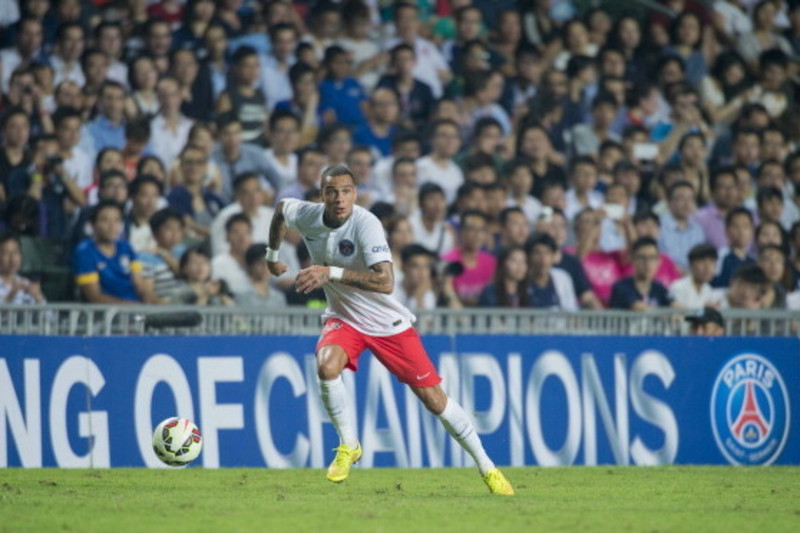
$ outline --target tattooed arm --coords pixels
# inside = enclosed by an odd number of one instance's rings
[[[343,284],[368,291],[386,294],[392,294],[394,287],[394,278],[392,264],[386,261],[371,266],[369,271],[362,272],[348,269],[343,271],[342,278],[333,282]],[[298,292],[308,293],[320,287],[325,283],[331,281],[330,274],[331,267],[315,265],[301,271],[296,280]]]

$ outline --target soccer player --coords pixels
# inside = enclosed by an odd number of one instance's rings
[[[279,249],[287,228],[299,230],[315,264],[300,271],[296,279],[296,291],[306,293],[323,288],[329,305],[323,315],[324,327],[316,352],[321,399],[341,439],[336,456],[327,471],[328,480],[341,483],[348,477],[351,466],[360,459],[362,452],[353,418],[347,407],[347,397],[341,373],[346,367],[356,372],[359,355],[368,347],[383,365],[403,383],[408,384],[428,409],[437,416],[449,433],[474,459],[491,493],[514,495],[512,486],[487,455],[473,425],[460,405],[448,397],[440,386],[441,379],[422,345],[420,337],[413,328],[414,315],[391,296],[394,286],[392,257],[381,222],[368,211],[356,205],[356,185],[352,172],[345,166],[336,165],[325,169],[320,177],[324,204],[318,204],[287,198],[278,204],[270,228],[269,246],[266,257],[269,270],[277,277],[286,272],[288,267],[279,259]]]

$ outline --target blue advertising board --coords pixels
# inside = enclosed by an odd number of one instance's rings
[[[423,340],[442,377],[445,390],[471,413],[489,455],[500,465],[800,464],[800,426],[790,423],[800,407],[800,340],[787,338],[492,336],[425,336]],[[326,466],[338,441],[318,396],[314,355],[315,337],[300,336],[210,337],[124,337],[100,338],[0,336],[0,466],[116,467],[160,465],[151,448],[151,431],[161,419],[177,415],[195,420],[204,435],[204,450],[197,464],[207,467],[259,466],[277,468]],[[364,452],[361,466],[465,466],[472,463],[407,388],[396,381],[368,352],[364,353],[357,373],[344,373]]]

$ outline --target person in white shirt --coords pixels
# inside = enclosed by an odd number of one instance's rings
[[[227,240],[225,228],[228,220],[235,214],[244,213],[252,223],[253,227],[252,242],[266,242],[268,237],[268,230],[275,209],[263,205],[264,193],[258,176],[254,173],[244,173],[237,176],[234,181],[234,202],[222,209],[215,218],[211,227],[211,238],[212,254],[215,256],[227,251],[229,247]]]
[[[15,23],[20,19],[20,12],[18,2],[17,0],[0,0],[0,27],[4,32],[10,26]]]
[[[73,108],[62,108],[55,113],[53,117],[56,137],[58,141],[60,154],[63,159],[63,167],[67,175],[84,191],[93,184],[93,162],[90,156],[78,146],[80,140],[83,123],[80,111]]]
[[[580,156],[573,159],[569,177],[571,187],[566,194],[566,208],[565,213],[568,219],[572,221],[575,215],[579,212],[588,207],[594,209],[600,208],[603,203],[603,194],[595,189],[598,179],[598,172],[597,167],[593,159],[588,156]]]
[[[550,235],[541,234],[533,238],[528,247],[528,253],[530,269],[531,287],[530,305],[535,308],[568,311],[578,311],[578,304],[572,279],[567,272],[559,268],[554,267],[558,259],[558,247],[555,241]]]
[[[395,5],[395,23],[397,37],[389,40],[385,43],[386,50],[390,50],[402,42],[414,47],[417,59],[414,77],[424,82],[430,86],[435,98],[439,99],[443,94],[445,84],[453,78],[450,68],[444,57],[433,43],[419,36],[420,23],[419,18],[419,9],[415,3],[403,2]]]
[[[251,285],[247,291],[234,294],[236,304],[245,307],[254,307],[278,309],[284,308],[287,304],[286,298],[283,292],[271,287],[271,276],[264,259],[267,247],[266,243],[257,243],[250,246],[245,255],[247,270]]]
[[[437,255],[441,255],[453,249],[456,244],[455,233],[451,225],[446,221],[447,207],[444,192],[441,187],[433,183],[423,183],[419,189],[418,198],[419,208],[408,218],[414,237],[414,243],[419,244]]]
[[[689,262],[689,274],[673,282],[669,289],[669,295],[676,306],[691,309],[699,309],[714,302],[718,299],[710,285],[710,281],[714,278],[718,256],[717,249],[709,244],[700,244],[693,247],[688,254]]]
[[[28,17],[20,22],[16,39],[16,46],[9,48],[0,51],[0,92],[8,93],[12,73],[20,66],[28,66],[40,56],[43,40],[43,31],[41,21]]]
[[[94,29],[94,34],[97,48],[107,55],[109,60],[108,79],[115,81],[123,85],[126,89],[129,88],[128,77],[128,68],[127,64],[120,60],[123,52],[123,39],[122,28],[118,23],[112,22],[102,22]]]
[[[270,147],[265,152],[267,162],[272,166],[277,182],[278,194],[287,186],[297,182],[298,164],[298,157],[296,153],[300,144],[301,119],[291,111],[277,110],[269,117],[269,133]]]
[[[404,132],[406,133],[399,133],[392,139],[392,155],[378,159],[374,166],[372,174],[373,178],[372,185],[376,192],[376,201],[387,201],[390,197],[393,186],[392,181],[392,171],[394,163],[397,159],[406,158],[415,161],[420,158],[422,151],[422,142],[419,136],[414,133]]]
[[[228,251],[214,255],[211,265],[212,269],[212,278],[224,281],[232,294],[248,292],[252,287],[247,271],[246,253],[252,243],[252,231],[253,225],[249,218],[243,213],[238,213],[229,218],[225,225],[226,238],[229,246]]]
[[[533,229],[542,213],[542,205],[540,201],[530,194],[534,181],[533,174],[529,162],[524,159],[517,159],[511,161],[505,165],[503,174],[507,187],[508,192],[507,207],[519,207],[525,214],[530,228]]]
[[[38,304],[47,303],[41,291],[41,287],[39,282],[29,280],[19,275],[19,271],[22,265],[22,250],[21,243],[18,237],[9,233],[4,233],[0,238],[0,304]]]
[[[295,61],[294,54],[298,41],[297,29],[292,25],[287,23],[279,23],[268,29],[272,48],[269,54],[260,58],[261,72],[261,88],[267,100],[267,110],[272,111],[277,103],[284,100],[291,100],[293,96],[292,87],[289,78],[289,70]]]
[[[186,144],[193,121],[182,114],[180,110],[182,103],[182,95],[180,83],[174,78],[167,76],[158,81],[157,94],[160,108],[160,112],[151,120],[151,134],[150,143],[156,156],[162,161],[166,168],[172,167]]]
[[[438,185],[444,190],[446,202],[450,204],[455,200],[458,187],[464,183],[464,174],[460,167],[453,161],[453,157],[457,154],[461,146],[460,129],[453,120],[443,119],[434,124],[431,131],[431,142],[432,150],[430,154],[417,160],[417,170],[420,183],[432,182]]]
[[[399,214],[409,216],[415,212],[417,208],[419,183],[417,169],[414,161],[406,158],[401,158],[395,160],[392,166],[392,172],[391,177],[392,189],[385,201],[394,205],[394,211]]]
[[[296,279],[297,291],[307,293],[322,288],[329,304],[323,316],[325,325],[317,346],[317,365],[321,400],[341,440],[336,457],[328,468],[327,476],[330,481],[342,483],[349,475],[352,465],[360,459],[362,451],[341,373],[346,368],[356,371],[360,354],[367,348],[402,382],[408,384],[430,412],[437,416],[449,433],[471,456],[492,493],[513,495],[513,488],[487,455],[472,423],[462,408],[445,394],[440,385],[441,379],[413,327],[414,315],[391,295],[394,289],[392,257],[381,222],[369,211],[355,205],[357,197],[355,179],[347,167],[337,165],[322,171],[321,182],[324,203],[318,204],[289,199],[279,202],[270,230],[269,246],[266,257],[272,275],[281,276],[287,271],[278,251],[287,229],[295,229],[301,233],[315,264],[300,271]]]
[[[402,259],[402,271],[403,275],[402,282],[396,283],[393,295],[400,303],[412,311],[418,309],[430,310],[436,308],[437,298],[434,290],[433,269],[437,257],[425,247],[418,244],[412,244],[403,248],[401,253]]]
[[[66,80],[74,82],[82,87],[86,84],[86,80],[80,64],[80,59],[85,47],[85,33],[83,27],[76,22],[63,23],[57,30],[55,48],[49,62],[54,71],[54,87]]]
[[[212,252],[215,256],[230,250],[227,238],[226,226],[229,219],[238,214],[245,214],[251,222],[251,242],[267,242],[269,228],[274,212],[274,208],[263,205],[264,193],[258,175],[251,173],[242,173],[234,181],[234,202],[223,209],[217,214],[211,227],[211,240]],[[288,263],[294,268],[300,268],[295,245],[286,240],[282,245],[281,249]],[[294,282],[287,277],[283,279],[270,278],[270,282],[282,290],[288,290]]]
[[[157,244],[152,232],[150,224],[150,219],[159,208],[159,201],[163,199],[163,184],[154,176],[147,174],[142,174],[132,181],[129,186],[130,210],[125,217],[127,237],[132,248],[138,253],[155,251]]]

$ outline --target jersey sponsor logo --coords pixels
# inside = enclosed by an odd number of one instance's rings
[[[710,402],[712,427],[717,446],[729,462],[736,465],[767,465],[773,463],[780,455],[788,438],[790,423],[790,407],[787,389],[779,372],[766,358],[755,354],[742,354],[729,361],[720,371],[715,382]]]
[[[372,248],[372,253],[380,253],[382,252],[387,253],[389,252],[389,248],[388,244],[384,244],[386,245],[382,245],[374,246]]]
[[[338,245],[339,251],[343,256],[348,257],[352,255],[355,251],[355,244],[351,241],[347,239],[342,239],[344,240],[339,241]]]

